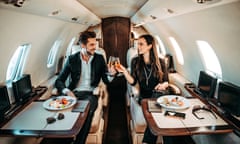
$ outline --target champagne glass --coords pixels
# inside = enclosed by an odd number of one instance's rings
[[[120,58],[119,57],[115,57],[115,59],[114,64],[115,68],[121,69],[120,60]],[[119,72],[118,71],[117,76],[122,76],[123,74]]]
[[[108,63],[108,72],[105,74],[112,76],[113,75],[111,71],[111,68],[114,67],[115,63],[115,57],[113,56],[109,56]]]
[[[119,57],[115,57],[114,64],[114,66],[119,68],[120,66],[120,61]]]
[[[115,61],[115,57],[111,56],[110,55],[108,62],[108,66],[110,67],[114,65]]]

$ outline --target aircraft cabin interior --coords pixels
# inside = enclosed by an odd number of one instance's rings
[[[239,60],[240,52],[240,0],[0,0],[0,144],[79,144],[83,143],[88,144],[146,144],[147,132],[153,136],[155,144],[240,144],[240,64]],[[87,37],[85,44],[84,35],[86,31],[94,35]],[[149,44],[146,37],[151,37],[153,42]],[[160,88],[165,84],[164,91]]]

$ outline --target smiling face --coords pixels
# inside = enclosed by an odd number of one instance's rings
[[[142,37],[138,39],[138,50],[140,55],[143,54],[149,53],[151,48],[152,48],[152,44],[150,44],[148,45],[146,41],[143,37]]]
[[[85,45],[86,44],[82,44],[82,48],[85,48],[88,55],[93,55],[96,49],[96,38],[88,38],[87,44]]]

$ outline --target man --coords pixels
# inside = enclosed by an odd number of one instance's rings
[[[95,53],[96,47],[96,35],[94,32],[86,31],[81,33],[79,40],[81,47],[81,51],[73,55],[69,56],[69,57],[63,69],[59,75],[55,83],[56,88],[57,88],[59,93],[62,93],[66,95],[76,97],[80,100],[89,100],[90,108],[89,112],[83,127],[77,137],[75,143],[80,144],[85,144],[86,139],[90,128],[93,116],[98,104],[98,97],[95,95],[93,95],[93,91],[98,85],[101,79],[102,79],[105,84],[110,84],[110,78],[105,74],[108,72],[108,68],[104,59],[102,55]],[[66,87],[65,82],[69,75],[71,80],[68,87]],[[109,68],[111,73],[116,74],[115,68]]]

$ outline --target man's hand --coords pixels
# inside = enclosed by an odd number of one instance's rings
[[[68,92],[66,93],[68,97],[69,96],[76,98],[76,97],[72,91],[68,91]]]

